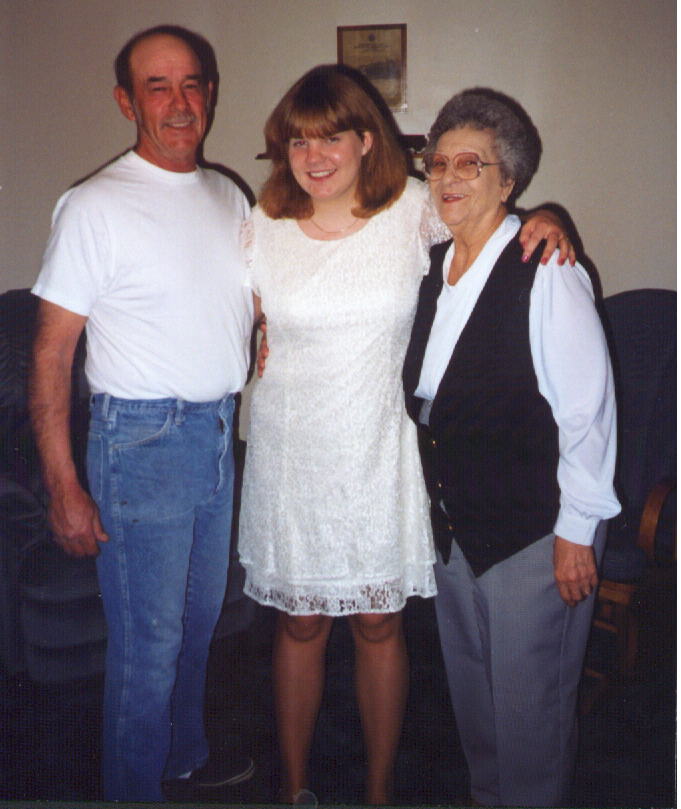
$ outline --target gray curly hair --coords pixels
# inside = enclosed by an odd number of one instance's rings
[[[514,200],[525,190],[538,167],[542,149],[541,139],[528,114],[515,100],[499,92],[486,88],[473,88],[462,91],[450,98],[441,109],[429,132],[425,153],[435,153],[438,139],[448,131],[466,126],[478,129],[490,129],[493,133],[502,181],[513,180],[514,186],[510,201]]]

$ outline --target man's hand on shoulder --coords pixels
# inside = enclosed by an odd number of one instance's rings
[[[267,358],[269,354],[269,349],[267,339],[267,322],[265,317],[263,315],[258,327],[261,333],[260,342],[257,355],[257,369],[258,377],[262,377],[265,370]]]
[[[77,557],[98,555],[99,550],[98,543],[108,541],[108,537],[101,525],[98,508],[90,496],[77,484],[54,494],[51,498],[48,514],[55,540],[68,555]]]
[[[592,547],[571,542],[556,535],[554,546],[554,574],[561,597],[570,606],[574,606],[589,595],[598,586],[598,580],[595,559]]]
[[[576,261],[576,252],[568,236],[564,225],[558,216],[548,209],[541,209],[528,216],[519,234],[519,239],[524,251],[523,261],[527,261],[542,240],[547,240],[541,259],[541,264],[547,264],[555,249],[559,250],[558,264],[563,265],[567,260],[572,267]]]

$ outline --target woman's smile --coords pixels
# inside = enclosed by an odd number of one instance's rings
[[[303,190],[318,202],[335,201],[345,201],[348,209],[354,204],[362,158],[371,148],[372,139],[370,133],[364,133],[363,139],[353,130],[348,130],[325,137],[299,137],[290,139],[288,150],[289,163],[294,177]]]

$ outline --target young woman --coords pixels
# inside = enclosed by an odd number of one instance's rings
[[[282,801],[299,802],[309,799],[307,760],[323,689],[325,649],[334,616],[348,616],[355,646],[357,693],[367,752],[366,802],[390,803],[393,765],[403,717],[409,672],[400,614],[409,595],[435,595],[428,500],[422,479],[415,429],[405,411],[401,374],[421,279],[427,270],[429,245],[446,238],[421,182],[407,177],[406,159],[387,121],[359,80],[342,66],[319,66],[302,77],[284,96],[266,123],[265,134],[273,169],[247,229],[246,243],[257,310],[267,314],[270,355],[266,372],[253,394],[240,526],[240,556],[247,573],[246,591],[259,602],[279,609],[274,652],[275,701],[283,769]],[[529,250],[549,233],[548,256],[562,233],[550,223],[535,220]]]

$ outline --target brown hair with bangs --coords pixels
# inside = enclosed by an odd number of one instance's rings
[[[258,203],[270,218],[309,218],[314,213],[311,198],[298,184],[291,171],[288,158],[289,139],[303,137],[325,137],[352,129],[363,139],[364,132],[372,132],[373,146],[362,158],[357,194],[357,207],[352,210],[354,217],[369,218],[398,199],[405,187],[407,175],[407,158],[397,139],[397,128],[386,109],[381,111],[381,103],[375,90],[361,74],[344,65],[316,66],[294,84],[277,105],[267,121],[264,131],[268,156],[272,161],[271,173],[262,190]]]

